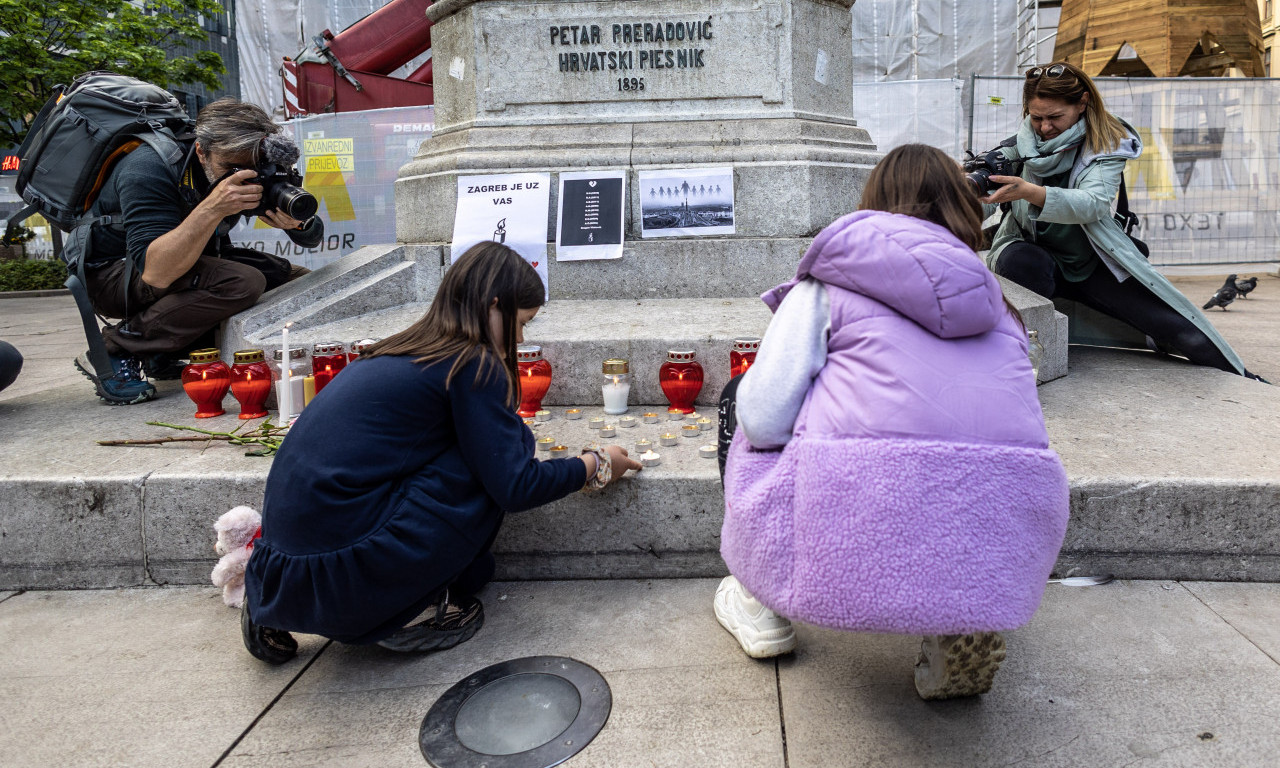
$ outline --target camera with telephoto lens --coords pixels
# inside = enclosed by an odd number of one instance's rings
[[[261,200],[255,208],[241,212],[247,216],[260,216],[271,210],[275,209],[297,220],[306,221],[316,214],[319,204],[314,196],[301,187],[303,179],[295,167],[300,155],[296,144],[286,136],[274,134],[266,137],[259,143],[256,166],[250,169],[255,171],[256,176],[244,183],[261,185],[263,189]]]
[[[311,218],[318,209],[318,202],[314,196],[301,187],[302,177],[294,167],[282,168],[274,164],[269,163],[255,168],[257,175],[245,183],[262,185],[263,189],[262,197],[258,206],[251,210],[242,212],[246,215],[262,215],[275,208],[296,220],[305,221]]]
[[[1009,176],[1020,176],[1023,163],[1019,160],[1012,160],[1007,157],[997,148],[975,156],[971,151],[966,151],[969,156],[961,165],[966,174],[966,178],[980,196],[985,196],[1005,185],[991,182],[990,177],[994,175]]]

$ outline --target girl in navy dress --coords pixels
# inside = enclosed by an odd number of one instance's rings
[[[399,651],[438,651],[470,639],[483,623],[483,608],[474,595],[493,575],[492,543],[505,515],[543,505],[581,489],[601,488],[641,465],[616,446],[584,450],[580,457],[538,461],[532,434],[515,411],[519,398],[515,345],[523,341],[523,329],[544,303],[544,287],[533,267],[504,245],[488,241],[472,247],[449,269],[426,315],[407,329],[375,345],[333,380],[295,423],[273,462],[265,492],[262,531],[247,568],[242,628],[245,645],[255,657],[277,665],[294,656],[297,646],[289,631],[318,634],[344,643],[377,644]],[[425,610],[428,618],[410,625]]]

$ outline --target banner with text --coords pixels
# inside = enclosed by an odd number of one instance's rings
[[[292,243],[284,232],[270,227],[257,217],[231,230],[233,244],[281,256],[313,270],[367,245],[396,243],[394,185],[399,169],[415,156],[421,143],[432,135],[433,107],[396,108],[314,116],[282,122],[283,130],[295,140],[301,153],[298,166],[304,177],[302,187],[316,196],[325,226],[325,238],[315,249],[304,249]]]

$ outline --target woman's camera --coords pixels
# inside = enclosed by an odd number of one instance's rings
[[[966,174],[966,178],[980,196],[985,196],[1005,185],[993,182],[989,178],[994,175],[1016,176],[1021,173],[1022,162],[1008,159],[999,149],[992,149],[976,156],[969,152],[970,157],[961,164]]]

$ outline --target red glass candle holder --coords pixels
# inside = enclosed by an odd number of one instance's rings
[[[353,361],[362,355],[366,349],[382,339],[377,338],[366,338],[351,343],[351,351],[347,356],[349,361]]]
[[[745,373],[754,362],[762,339],[751,337],[753,338],[739,338],[734,340],[730,355],[730,377],[732,378]]]
[[[315,392],[317,396],[322,390],[347,364],[347,358],[344,345],[338,342],[320,342],[313,345],[312,364],[312,374],[315,380]]]
[[[212,348],[193,351],[189,363],[182,371],[181,378],[184,390],[197,406],[196,418],[208,418],[218,416],[226,413],[221,404],[230,386],[231,380],[231,370],[220,358],[219,350]]]
[[[695,352],[691,350],[670,350],[666,360],[659,369],[659,383],[672,408],[677,409],[686,414],[694,411],[694,403],[702,388],[704,379],[703,367],[695,360]]]
[[[243,420],[262,418],[268,415],[265,404],[272,387],[273,373],[270,367],[266,362],[264,353],[261,349],[239,350],[234,355],[234,363],[231,369],[230,391],[240,405],[239,418]]]
[[[520,387],[520,405],[518,411],[519,415],[526,418],[534,417],[537,411],[541,409],[541,403],[549,388],[552,378],[552,368],[549,362],[543,358],[541,347],[537,345],[519,345],[517,351],[517,363]]]

